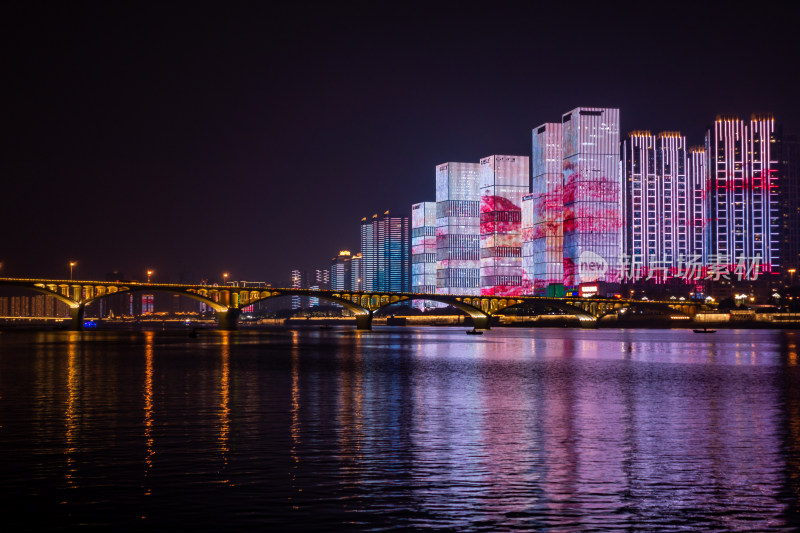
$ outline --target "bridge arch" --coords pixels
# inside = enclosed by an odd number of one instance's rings
[[[527,299],[520,301],[516,301],[499,310],[503,311],[509,309],[518,308],[523,306],[537,303],[551,307],[575,316],[583,323],[595,322],[598,318],[581,307],[571,304],[548,298],[539,298],[535,299]]]
[[[256,299],[249,299],[242,305],[251,305],[274,298],[290,296],[303,296],[316,298],[338,304],[354,313],[356,320],[358,329],[371,329],[372,314],[371,310],[343,297],[331,294],[312,292],[302,289],[296,290],[265,290],[260,293]]]
[[[434,301],[452,306],[471,317],[475,329],[490,329],[490,315],[479,308],[469,303],[464,302],[457,297],[447,295],[427,294],[417,294],[411,295],[405,294],[399,295],[391,301],[382,304],[372,309],[373,312],[397,303],[408,302],[416,300],[423,300]]]

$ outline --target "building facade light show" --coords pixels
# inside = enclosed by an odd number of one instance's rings
[[[371,219],[363,218],[361,224],[361,259],[360,266],[363,291],[381,291],[408,292],[410,288],[410,257],[410,229],[408,216],[393,216],[387,211],[381,215],[374,214]]]
[[[756,269],[761,273],[777,273],[779,264],[780,234],[780,208],[778,200],[779,160],[774,117],[765,115],[753,115],[748,123],[735,116],[718,116],[711,131],[706,136],[707,167],[709,188],[708,205],[709,224],[708,233],[709,264],[726,265],[732,272],[739,265],[759,265],[746,270]],[[748,272],[748,278],[752,278],[752,272]]]
[[[525,294],[526,287],[523,279],[521,213],[522,197],[528,193],[529,179],[529,158],[525,156],[507,155],[494,155],[480,159],[480,290],[482,295],[501,295],[508,296]]]
[[[436,293],[436,202],[423,202],[412,205],[411,228],[411,291],[417,293]]]
[[[684,275],[686,265],[695,260],[693,221],[693,201],[695,197],[688,174],[689,168],[685,137],[678,132],[662,132],[656,136],[647,131],[634,131],[629,134],[623,145],[623,264],[622,279],[628,281],[643,279],[661,283],[673,277]]]
[[[603,281],[615,283],[620,281],[622,215],[621,211],[622,195],[619,173],[620,155],[619,130],[619,110],[610,108],[577,108],[562,116],[563,149],[564,225],[564,284],[574,286],[584,282]]]
[[[524,279],[529,280],[531,292],[538,293],[549,285],[563,283],[563,216],[564,212],[562,174],[563,157],[562,142],[562,131],[560,123],[546,123],[532,131],[532,145],[530,194],[523,197],[522,210],[522,220],[523,246],[522,251]]]
[[[478,163],[450,162],[436,166],[436,292],[442,294],[453,294],[476,295],[480,294],[480,204],[479,181],[480,167]]]

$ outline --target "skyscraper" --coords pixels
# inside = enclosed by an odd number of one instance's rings
[[[760,273],[777,273],[780,262],[780,208],[778,195],[779,177],[779,150],[774,117],[766,115],[753,115],[748,123],[735,116],[719,115],[706,137],[707,168],[709,190],[707,207],[710,223],[707,227],[709,263],[727,266],[730,272],[744,269],[747,279],[752,279],[755,269]]]
[[[694,146],[689,149],[689,170],[688,175],[691,200],[690,206],[691,216],[689,227],[690,255],[689,262],[700,265],[701,275],[687,272],[687,276],[691,278],[703,277],[702,275],[708,262],[708,252],[705,242],[706,226],[708,222],[707,206],[706,202],[708,182],[706,167],[707,159],[705,148],[701,146]]]
[[[529,158],[525,156],[494,155],[480,159],[480,284],[481,294],[490,295],[519,295],[523,293],[521,210],[522,198],[528,191],[529,181]]]
[[[306,287],[306,279],[307,277],[304,272],[298,269],[291,270],[291,288],[301,289]],[[304,307],[304,299],[299,296],[291,296],[291,308],[294,310]]]
[[[682,272],[685,264],[693,254],[692,243],[692,193],[688,176],[689,169],[685,137],[678,132],[663,132],[656,136],[647,131],[632,131],[623,144],[623,249],[626,267],[622,275],[629,279],[643,278],[660,284]]]
[[[436,166],[436,292],[442,294],[455,294],[476,295],[480,294],[480,204],[479,181],[480,165],[476,163],[450,162]]]
[[[388,210],[382,215],[374,215],[370,224],[365,217],[361,224],[361,267],[364,290],[372,290],[402,292],[408,292],[410,288],[410,232],[408,216],[391,216]]]
[[[563,178],[564,196],[564,274],[565,284],[574,286],[584,282],[597,281],[616,282],[620,280],[622,204],[620,176],[619,110],[610,108],[577,108],[562,115]]]
[[[412,205],[411,228],[411,291],[418,293],[436,293],[436,202],[423,202]]]
[[[347,250],[342,250],[332,260],[330,274],[330,285],[332,290],[339,290],[341,291],[352,290],[351,267],[351,252]]]
[[[562,129],[560,123],[545,123],[532,131],[532,149],[530,194],[523,197],[522,209],[523,225],[523,270],[533,292],[540,292],[552,283],[559,284],[563,283],[563,215],[564,211],[562,177],[563,156],[562,143]]]
[[[786,136],[781,139],[781,176],[783,183],[781,190],[781,223],[782,227],[781,268],[785,280],[791,283],[795,281],[795,277],[800,270],[800,145],[796,136]]]
[[[376,289],[377,281],[375,277],[377,269],[377,248],[375,231],[378,215],[374,214],[371,218],[365,217],[361,219],[360,233],[361,261],[361,273],[363,290],[371,291]]]
[[[362,258],[362,253],[358,253],[351,256],[350,268],[351,266],[351,282],[350,289],[354,291],[363,291],[362,274],[361,266]]]

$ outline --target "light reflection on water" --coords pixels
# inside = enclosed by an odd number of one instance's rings
[[[212,530],[280,526],[285,530],[426,528],[485,531],[546,528],[552,530],[795,530],[800,522],[800,398],[796,332],[720,331],[712,336],[677,330],[498,329],[474,338],[459,330],[436,328],[385,328],[367,334],[344,329],[230,333],[206,332],[198,340],[176,332],[5,332],[0,338],[0,479],[5,487],[4,516],[10,525],[72,527],[80,524],[131,528]]]

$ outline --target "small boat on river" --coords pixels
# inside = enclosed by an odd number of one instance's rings
[[[717,331],[715,330],[711,330],[707,328],[702,328],[704,329],[694,329],[693,331],[696,333],[714,333]]]

